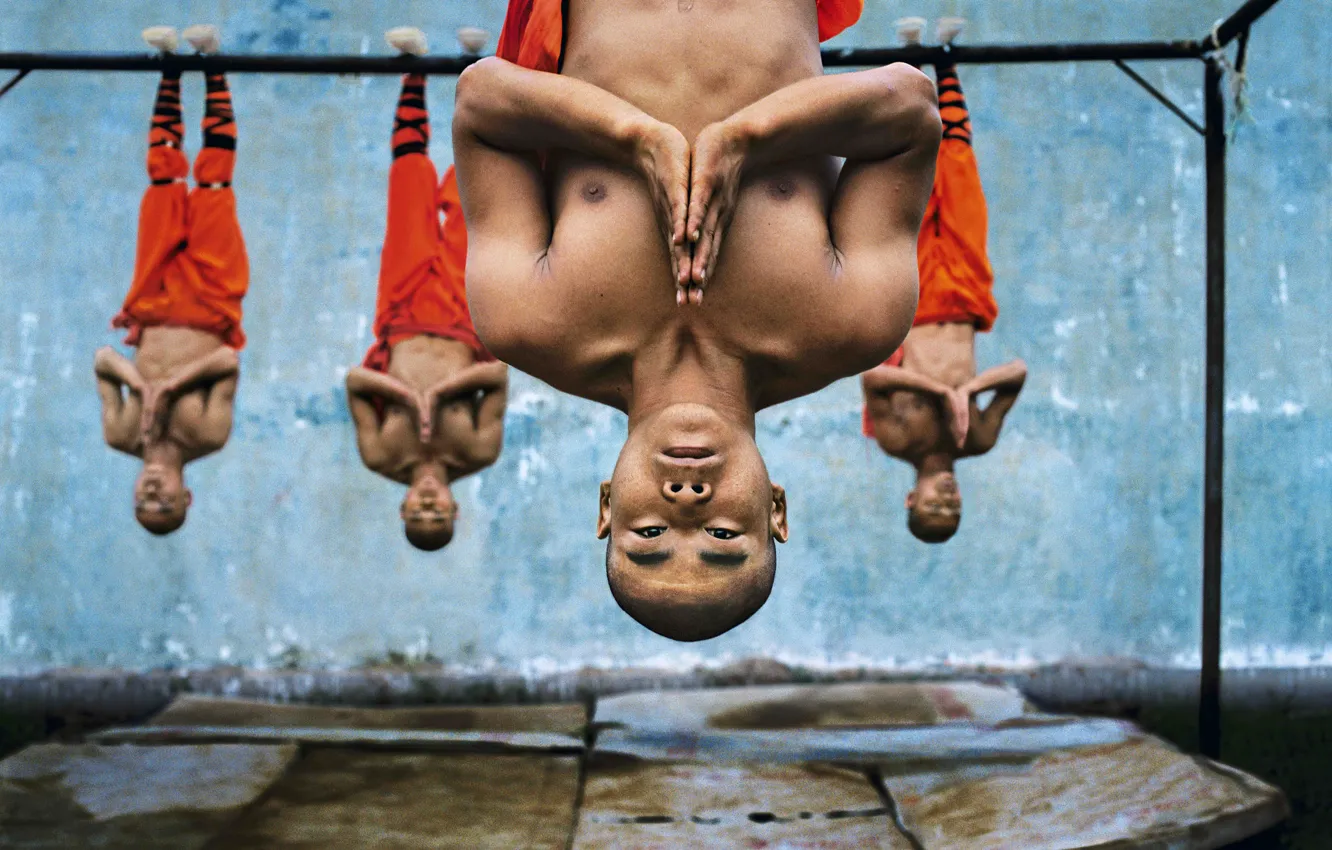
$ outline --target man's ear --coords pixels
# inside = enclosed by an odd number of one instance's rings
[[[772,504],[770,522],[770,531],[774,539],[781,544],[787,542],[789,535],[787,515],[787,503],[785,490],[780,485],[772,484]]]
[[[916,498],[916,491],[914,490],[909,491],[905,498],[905,506],[908,511],[914,509]]]
[[[610,536],[611,526],[610,505],[611,481],[603,481],[600,486],[597,528],[597,539],[605,539]]]
[[[187,509],[192,506],[192,492],[187,488],[184,492],[184,504]]]

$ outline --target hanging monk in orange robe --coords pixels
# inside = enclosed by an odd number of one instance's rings
[[[437,550],[451,541],[458,512],[449,484],[495,463],[501,449],[508,369],[489,354],[476,336],[467,306],[464,278],[466,238],[452,170],[441,184],[428,153],[430,130],[424,75],[404,76],[395,119],[388,196],[388,220],[382,254],[374,329],[376,338],[361,367],[350,370],[347,379],[348,400],[362,460],[369,470],[409,487],[399,512],[408,542],[425,551]],[[408,53],[424,53],[424,35],[417,29],[390,30],[389,41]]]
[[[961,520],[961,497],[954,473],[955,460],[982,455],[992,449],[1026,379],[1026,365],[1020,360],[976,374],[975,334],[991,330],[999,310],[993,294],[993,274],[987,254],[987,209],[972,142],[969,115],[954,65],[942,65],[936,69],[943,134],[936,165],[935,179],[918,244],[920,295],[912,331],[901,348],[881,366],[861,376],[865,399],[863,429],[888,455],[908,462],[916,469],[917,483],[906,499],[909,530],[926,543],[943,543],[955,533]],[[982,411],[976,397],[993,389],[995,399]]]
[[[184,465],[221,449],[230,435],[238,373],[238,352],[246,340],[241,326],[242,302],[249,284],[248,261],[231,188],[237,135],[231,99],[224,74],[208,74],[202,148],[194,163],[195,189],[186,187],[189,164],[184,154],[179,72],[167,72],[160,82],[149,137],[147,167],[151,183],[141,203],[134,281],[112,326],[128,330],[126,344],[136,347],[133,363],[109,347],[98,351],[94,365],[103,406],[103,432],[109,446],[144,460],[134,491],[135,516],[144,528],[161,536],[183,525],[193,496],[184,483]]]

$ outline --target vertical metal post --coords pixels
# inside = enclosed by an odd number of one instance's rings
[[[1221,757],[1221,655],[1224,410],[1225,325],[1226,153],[1225,105],[1223,92],[1224,70],[1219,61],[1210,57],[1206,62],[1204,79],[1206,172],[1207,199],[1206,204],[1206,331],[1205,440],[1201,669],[1199,704],[1199,744],[1201,752],[1212,759]]]

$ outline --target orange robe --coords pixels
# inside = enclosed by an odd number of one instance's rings
[[[476,336],[465,294],[466,234],[455,177],[451,167],[437,187],[437,171],[427,154],[408,154],[395,159],[390,169],[387,231],[382,252],[374,330],[376,341],[365,356],[364,367],[387,372],[393,346],[408,338],[425,334],[464,342],[476,352],[478,361],[495,360]]]
[[[196,158],[194,172],[197,183],[225,187],[188,189],[184,180],[190,169],[184,154],[175,147],[160,145],[148,149],[148,172],[154,183],[146,191],[140,207],[135,277],[119,314],[112,321],[113,327],[128,329],[126,344],[137,345],[145,328],[156,326],[189,327],[217,334],[227,346],[241,350],[246,340],[241,326],[242,300],[250,284],[248,260],[237,216],[234,192],[229,187],[235,163],[235,151],[209,147],[203,148]]]

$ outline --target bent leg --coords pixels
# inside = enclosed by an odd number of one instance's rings
[[[916,324],[936,322],[973,322],[979,330],[989,330],[999,311],[992,295],[993,275],[987,252],[988,215],[986,201],[973,148],[969,114],[954,65],[937,67],[939,104],[944,133],[936,165],[935,181],[918,248],[921,284]]]
[[[239,300],[247,293],[249,280],[248,258],[237,214],[235,195],[231,187],[235,164],[237,132],[230,94],[224,74],[210,74],[207,78],[206,112],[203,121],[204,145],[196,159],[194,172],[198,187],[190,194],[188,254],[198,267],[204,284],[212,289],[216,297],[236,302],[234,319],[239,322]]]
[[[424,76],[413,74],[404,77],[392,136],[393,162],[390,168],[386,232],[381,257],[377,314],[382,315],[393,298],[393,291],[418,274],[438,253],[440,230],[436,198],[437,172],[428,155],[430,132],[428,113],[426,109]]]
[[[159,289],[165,269],[180,251],[187,234],[187,189],[184,182],[188,171],[188,163],[182,151],[183,129],[181,110],[179,72],[165,73],[159,85],[148,137],[147,169],[151,182],[142,199],[138,224],[134,278],[121,313],[113,321],[114,326],[131,328],[130,344],[136,343],[135,319],[136,307]]]

